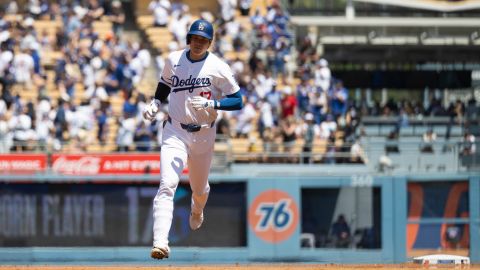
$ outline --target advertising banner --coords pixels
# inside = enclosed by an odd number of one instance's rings
[[[0,157],[0,171],[3,173],[10,173],[14,174],[18,173],[25,174],[30,174],[42,172],[46,171],[47,165],[47,155],[43,154],[2,154]]]
[[[160,154],[127,154],[52,154],[52,171],[56,173],[67,175],[91,175],[114,174],[132,175],[133,174],[159,174],[160,170]],[[187,174],[189,170],[185,169],[183,173]]]
[[[63,183],[15,184],[0,183],[0,247],[24,247],[37,246],[41,247],[122,246],[152,246],[153,232],[152,204],[158,188],[157,184],[67,184]],[[169,239],[171,246],[239,247],[246,246],[246,206],[245,183],[213,183],[205,211],[205,222],[199,230],[193,232],[189,227],[191,192],[189,185],[182,182],[178,187],[174,200],[173,221]]]
[[[408,220],[412,222],[407,225],[407,249],[429,249],[433,250],[440,249],[465,249],[469,248],[470,230],[469,224],[443,222],[443,223],[430,224],[412,223],[425,218],[442,218],[446,220],[458,218],[467,218],[470,216],[469,201],[469,183],[466,181],[443,181],[441,182],[412,182],[408,183]]]

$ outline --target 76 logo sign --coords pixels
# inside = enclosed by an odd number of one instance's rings
[[[248,212],[249,222],[250,228],[254,231],[255,235],[267,242],[273,243],[277,243],[287,239],[294,233],[297,227],[299,217],[297,204],[293,198],[287,193],[280,190],[272,189],[259,194],[253,201]]]
[[[284,199],[274,203],[261,203],[257,209],[256,214],[261,216],[261,217],[256,227],[257,231],[264,231],[270,228],[277,231],[282,231],[286,229],[290,224],[292,220],[292,210],[288,208],[292,200]]]

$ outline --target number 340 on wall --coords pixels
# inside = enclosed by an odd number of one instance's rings
[[[370,175],[352,175],[351,178],[350,182],[350,186],[355,187],[370,187],[373,185],[374,181],[373,177]]]

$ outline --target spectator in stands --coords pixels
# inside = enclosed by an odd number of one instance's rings
[[[319,88],[323,91],[327,92],[330,90],[331,76],[331,71],[329,67],[328,66],[328,62],[325,58],[321,58],[316,64],[314,71],[314,85]]]
[[[28,107],[21,104],[16,110],[13,115],[10,119],[8,123],[9,130],[13,131],[14,150],[19,151],[24,151],[28,150],[28,144],[34,137],[35,133],[32,128],[32,120],[28,113]]]
[[[336,164],[337,162],[337,148],[335,144],[335,137],[333,133],[331,133],[329,137],[327,139],[327,147],[326,152],[324,155],[324,163],[327,164]]]
[[[401,129],[409,126],[409,117],[406,111],[402,108],[399,109],[399,114],[397,123],[397,127],[396,127],[398,132],[400,132]]]
[[[220,134],[225,136],[225,138],[230,138],[231,133],[230,128],[230,123],[227,111],[219,111],[219,115],[216,122],[217,134]]]
[[[144,69],[146,69],[150,67],[152,57],[146,45],[142,42],[136,44],[138,44],[138,50],[135,56],[136,58],[140,59]]]
[[[100,18],[104,15],[105,11],[104,9],[98,0],[88,0],[87,7],[87,15],[94,20],[100,20]]]
[[[97,130],[97,134],[96,136],[98,141],[102,146],[106,141],[106,130],[108,125],[107,121],[109,116],[108,113],[108,107],[106,106],[100,106],[99,108],[95,110],[95,116],[98,127]]]
[[[214,23],[215,19],[214,15],[208,9],[204,8],[200,8],[200,19],[206,20],[207,21],[211,23]]]
[[[52,21],[62,19],[62,8],[60,4],[60,3],[55,2],[51,2],[50,6],[47,12],[48,12],[49,19]]]
[[[94,122],[95,118],[93,106],[92,108],[87,100],[82,100],[79,106],[73,106],[71,115],[67,118],[69,122],[70,126],[69,130],[70,138],[77,138],[84,142],[88,144],[87,139],[89,140],[91,139],[90,135],[90,131],[93,130]]]
[[[171,6],[170,1],[166,0],[154,0],[149,3],[148,9],[153,13],[154,19],[154,26],[159,27],[167,27],[168,25],[169,20],[169,16],[171,12]]]
[[[108,18],[112,23],[113,33],[117,36],[121,36],[123,32],[123,27],[125,20],[125,14],[122,8],[121,2],[118,0],[114,0],[111,4],[111,10],[109,14],[108,13]]]
[[[305,120],[302,134],[303,134],[304,145],[303,146],[302,151],[304,154],[303,162],[304,164],[308,164],[312,161],[311,155],[313,147],[314,140],[316,135],[315,133],[314,116],[312,113],[308,112],[305,115],[304,120]]]
[[[236,133],[236,137],[239,138],[248,138],[249,134],[253,129],[253,119],[255,118],[256,114],[256,110],[254,104],[254,100],[250,97],[245,104],[243,109],[238,111],[234,111],[234,116],[236,119],[236,128],[235,126]]]
[[[328,101],[327,92],[323,90],[319,87],[315,87],[317,88],[312,90],[309,94],[309,106],[310,110],[314,115],[316,124],[319,125],[324,121],[326,112],[327,112],[329,108]]]
[[[9,107],[11,103],[13,98],[12,98],[10,90],[10,86],[14,83],[14,76],[11,71],[12,71],[11,66],[14,55],[12,51],[8,47],[7,42],[2,42],[0,48],[0,81],[2,93],[1,96],[5,103]]]
[[[442,248],[449,249],[459,249],[461,244],[462,236],[463,232],[462,225],[453,224],[448,226],[445,231],[445,236],[443,237],[446,241],[442,241]]]
[[[433,153],[434,151],[433,145],[435,142],[437,138],[437,134],[433,131],[433,128],[430,128],[423,134],[422,139],[422,145],[421,152],[426,153]]]
[[[260,118],[259,116],[258,130],[261,138],[262,136],[263,138],[263,131],[268,128],[268,129],[272,129],[274,125],[274,118],[271,104],[268,102],[266,98],[264,98],[259,103],[258,102]]]
[[[234,74],[243,74],[246,70],[245,63],[238,57],[236,57],[233,61],[232,65],[231,63],[232,72],[234,72]]]
[[[137,103],[136,101],[136,97],[133,95],[129,95],[125,100],[123,106],[123,115],[129,117],[134,117],[137,115],[138,111]]]
[[[126,116],[124,119],[120,118],[117,123],[119,126],[117,135],[116,139],[116,143],[118,147],[117,150],[118,151],[122,152],[129,151],[130,147],[134,145],[134,137],[136,129],[136,117]]]
[[[38,19],[42,13],[42,9],[41,2],[38,0],[29,0],[28,3],[28,11],[31,16],[36,19]]]
[[[333,115],[329,114],[328,114],[325,120],[320,125],[320,132],[319,134],[320,138],[325,139],[327,139],[334,135],[337,129],[337,124],[334,120],[334,119]]]
[[[32,79],[34,71],[34,61],[29,48],[19,49],[17,50],[13,58],[12,68],[13,68],[14,79],[16,83],[22,84],[30,90],[33,85],[33,81]]]
[[[462,140],[462,155],[467,156],[472,155],[476,153],[476,149],[475,136],[468,130],[467,130],[464,135],[463,139]]]
[[[272,80],[263,87],[268,88],[269,88],[269,90],[266,94],[264,98],[264,100],[268,103],[269,103],[272,114],[273,122],[278,125],[278,119],[280,114],[282,110],[282,93],[280,93],[277,89],[277,85],[275,81]]]
[[[239,9],[242,16],[248,16],[249,14],[250,9],[252,4],[252,0],[239,0]]]
[[[233,20],[235,13],[237,2],[236,0],[218,0],[219,5],[220,9],[220,17],[223,23]]]
[[[468,101],[465,110],[466,122],[467,126],[469,124],[480,124],[479,119],[479,115],[480,111],[476,104],[477,104],[476,100],[474,96],[472,96]],[[477,121],[477,123],[474,122]]]
[[[262,162],[270,162],[274,163],[279,162],[279,158],[274,156],[269,155],[272,153],[277,153],[280,151],[279,134],[278,128],[275,126],[271,128],[266,128],[263,133],[263,138],[262,136],[264,154],[262,158]]]
[[[0,115],[6,115],[8,111],[8,108],[6,102],[2,99],[0,99]]]
[[[332,224],[331,231],[331,235],[332,235],[335,247],[340,248],[346,248],[350,245],[351,241],[351,233],[350,228],[343,214],[340,214],[337,218],[337,220]]]
[[[330,100],[331,112],[335,117],[336,118],[341,115],[345,114],[348,107],[348,92],[346,88],[344,86],[342,81],[341,80],[337,80],[331,92],[330,96]]]
[[[43,113],[38,117],[37,122],[35,128],[36,134],[36,138],[39,149],[42,152],[47,150],[47,147],[52,140],[51,135],[55,133],[54,132],[55,128],[54,123],[49,117],[48,113]]]
[[[10,2],[6,5],[5,10],[6,14],[17,14],[19,9],[18,7],[18,3],[15,1],[8,1]]]
[[[177,39],[180,46],[184,46],[185,43],[186,45],[186,37],[189,24],[190,24],[191,16],[188,12],[188,8],[185,8],[179,11],[177,16],[172,16],[171,21],[170,19],[169,29]]]
[[[12,137],[11,135],[11,131],[9,127],[9,125],[7,121],[7,115],[4,113],[0,113],[0,153],[8,153],[10,150]]]
[[[55,39],[51,38],[46,28],[40,34],[39,40],[38,40],[41,46],[42,50],[49,51],[51,51],[52,50],[55,43]]]
[[[116,72],[117,68],[117,64],[113,61],[111,62],[110,62],[107,68],[107,72],[104,79],[104,86],[106,91],[109,96],[115,95],[120,89],[120,85],[121,79],[117,76],[118,72]]]
[[[153,133],[149,125],[148,125],[144,122],[146,121],[140,120],[136,128],[134,135],[134,141],[136,146],[136,150],[142,152],[147,152],[152,150],[151,147],[151,142],[153,139]]]
[[[58,144],[62,144],[64,143],[66,139],[64,131],[68,130],[69,128],[69,123],[67,120],[67,114],[69,114],[70,108],[70,104],[62,99],[60,98],[57,102],[58,105],[56,109],[54,106],[53,110],[57,112],[56,113],[54,118],[55,132],[55,137],[58,142]]]
[[[443,116],[447,114],[445,108],[442,106],[441,101],[439,98],[433,98],[431,102],[430,101],[430,105],[427,109],[425,113],[426,115],[435,116]]]
[[[255,13],[250,17],[250,21],[252,25],[254,31],[258,33],[256,35],[265,31],[266,31],[266,22],[265,18],[261,15],[260,10],[258,7],[255,11]]]
[[[400,151],[398,144],[399,133],[397,129],[395,129],[391,131],[387,137],[387,141],[385,147],[385,151],[387,154],[390,153],[399,153]]]
[[[286,158],[283,160],[287,163],[294,163],[298,162],[294,153],[294,147],[296,142],[296,138],[297,124],[294,116],[290,115],[285,119],[280,120],[280,130],[282,138],[282,142],[285,155],[286,153]]]
[[[314,91],[308,80],[304,79],[303,78],[298,86],[297,84],[296,94],[298,107],[298,111],[299,115],[305,115],[306,112],[309,111],[309,99],[310,93]]]
[[[356,135],[356,131],[360,123],[360,119],[359,114],[356,107],[355,106],[351,106],[348,110],[345,117],[345,126],[343,130],[344,132],[344,136],[345,140],[354,140]]]
[[[189,12],[189,8],[187,4],[183,3],[183,1],[181,0],[173,0],[171,4],[171,16],[174,18],[178,17],[179,14],[183,12]]]
[[[274,95],[276,99],[280,93],[276,93],[276,82],[272,75],[270,71],[266,71],[265,73],[261,72],[257,73],[254,80],[253,80],[255,92],[256,95],[260,100],[264,98],[267,94]],[[279,103],[277,104],[275,100],[272,104],[271,102],[271,104],[273,108],[277,108],[277,105],[281,105]],[[269,99],[274,97],[273,96],[268,98],[268,101]]]
[[[281,114],[283,119],[285,119],[290,116],[295,116],[297,112],[297,101],[295,96],[290,86],[285,86],[283,90],[284,95],[283,96],[281,102]]]
[[[354,141],[350,148],[350,162],[353,163],[367,164],[368,162],[368,158],[362,145],[361,137],[357,137]]]
[[[83,8],[79,6],[74,6],[76,7],[68,11],[68,16],[66,20],[65,36],[69,37],[83,26],[81,21],[85,15],[87,11]],[[57,40],[63,40],[58,38],[57,38]]]

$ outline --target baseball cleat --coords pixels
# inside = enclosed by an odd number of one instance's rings
[[[203,212],[199,213],[195,213],[191,212],[190,215],[189,221],[190,227],[192,230],[196,230],[200,228],[202,224],[204,219]]]
[[[158,247],[153,247],[151,251],[151,256],[153,259],[157,259],[162,260],[160,259],[168,258],[169,257],[170,249],[167,247],[162,248]]]

